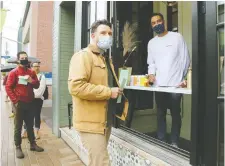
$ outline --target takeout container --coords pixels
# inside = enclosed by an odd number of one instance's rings
[[[130,86],[141,86],[145,87],[149,86],[148,81],[148,76],[144,75],[132,75],[131,78],[130,82]]]

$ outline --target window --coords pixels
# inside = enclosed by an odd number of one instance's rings
[[[168,6],[167,9],[167,23],[168,29],[169,31],[178,32],[178,6],[177,2],[173,2],[175,3],[171,5],[173,6]]]
[[[87,44],[90,43],[90,25],[91,27],[90,23],[91,11],[91,1],[88,1],[90,2],[86,2],[88,3],[87,6],[87,30],[86,28],[87,34]]]
[[[217,22],[219,23],[224,22],[224,2],[220,1],[222,2],[217,2]]]
[[[91,1],[86,1],[82,2],[82,42],[81,44],[82,48],[86,47],[90,42],[90,25],[91,27],[90,23],[91,7]]]
[[[130,90],[126,89],[125,92],[130,102],[129,110],[129,114],[126,122],[119,121],[121,129],[132,132],[151,140],[157,140],[159,145],[160,145],[172,148],[176,146],[171,147],[172,139],[172,133],[171,135],[172,126],[179,128],[181,125],[180,134],[174,134],[176,138],[178,137],[179,141],[178,145],[179,149],[175,148],[177,150],[182,149],[181,151],[185,153],[185,156],[189,156],[191,141],[191,94],[184,94],[177,106],[181,108],[180,115],[178,112],[177,116],[181,116],[182,123],[180,126],[180,119],[176,122],[172,120],[171,111],[168,106],[165,110],[166,123],[166,127],[163,127],[163,133],[165,130],[165,138],[161,141],[158,140],[157,128],[159,121],[157,117],[158,115],[157,107],[155,99],[156,97],[155,92],[138,90]],[[116,18],[115,22],[119,22],[120,27],[118,36],[120,36],[123,31],[123,28],[126,21],[132,22],[133,21],[138,21],[138,29],[137,34],[140,44],[134,53],[130,57],[130,62],[127,61],[127,67],[132,67],[132,75],[143,75],[148,73],[148,68],[146,64],[147,58],[147,47],[149,40],[153,38],[152,28],[149,20],[153,12],[161,12],[166,19],[167,13],[160,10],[165,8],[167,4],[162,2],[117,2]],[[188,4],[189,8],[184,12],[189,16],[185,22],[183,26],[190,27],[185,30],[182,35],[190,41],[185,41],[191,45],[191,38],[186,36],[192,36],[192,31],[191,24],[192,18],[191,2],[181,2],[185,5]],[[176,3],[171,9],[173,21],[173,23],[171,19],[171,28],[178,30],[178,6]],[[117,56],[119,55],[123,55],[123,48],[119,48],[115,51]],[[116,65],[120,66],[117,64],[121,63],[119,61]],[[113,61],[115,63],[117,59]],[[115,53],[112,53],[113,56]]]

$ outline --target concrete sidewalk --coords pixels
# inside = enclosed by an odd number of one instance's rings
[[[52,133],[51,129],[47,126],[45,122],[42,122],[41,127],[41,139],[37,141],[37,144],[43,147],[45,151],[40,153],[36,152],[31,152],[29,149],[29,144],[27,139],[23,139],[22,148],[25,155],[25,159],[17,159],[15,156],[15,148],[13,138],[13,128],[14,126],[13,119],[8,118],[11,112],[11,106],[10,102],[5,102],[5,95],[4,88],[1,88],[1,93],[0,97],[1,105],[1,115],[2,113],[1,122],[1,146],[2,144],[1,151],[1,166],[84,166],[84,165],[77,155],[62,139],[58,138],[54,135]]]

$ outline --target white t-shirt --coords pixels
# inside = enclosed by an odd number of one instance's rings
[[[153,85],[160,86],[178,86],[183,80],[187,73],[190,63],[190,59],[187,46],[181,34],[174,32],[168,32],[165,36],[161,37],[157,36],[150,40],[148,44],[148,58],[147,62],[149,66],[148,67],[148,74],[156,74],[156,81]]]

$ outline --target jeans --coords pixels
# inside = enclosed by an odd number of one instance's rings
[[[171,139],[171,142],[174,143],[178,144],[180,134],[181,124],[181,114],[180,116],[181,111],[180,102],[181,102],[182,94],[174,93],[167,93],[161,92],[157,92],[156,91],[155,96],[157,107],[157,130],[158,139],[163,140],[161,141],[166,141],[165,134],[166,136],[166,117],[167,109],[169,108],[171,113],[172,119]]]
[[[39,99],[34,99],[33,102],[34,118],[34,121],[35,129],[40,129],[41,119],[41,112],[43,104],[43,100],[38,98]],[[24,127],[24,129],[27,129],[26,124],[25,122]]]
[[[30,143],[31,144],[35,143],[35,138],[33,128],[33,123],[34,115],[33,106],[32,102],[28,103],[23,102],[19,101],[17,106],[13,105],[15,110],[15,114],[14,123],[15,124],[14,131],[14,138],[15,144],[16,146],[20,146],[22,142],[21,136],[21,132],[23,123],[23,121],[26,123],[27,127],[28,138]]]

